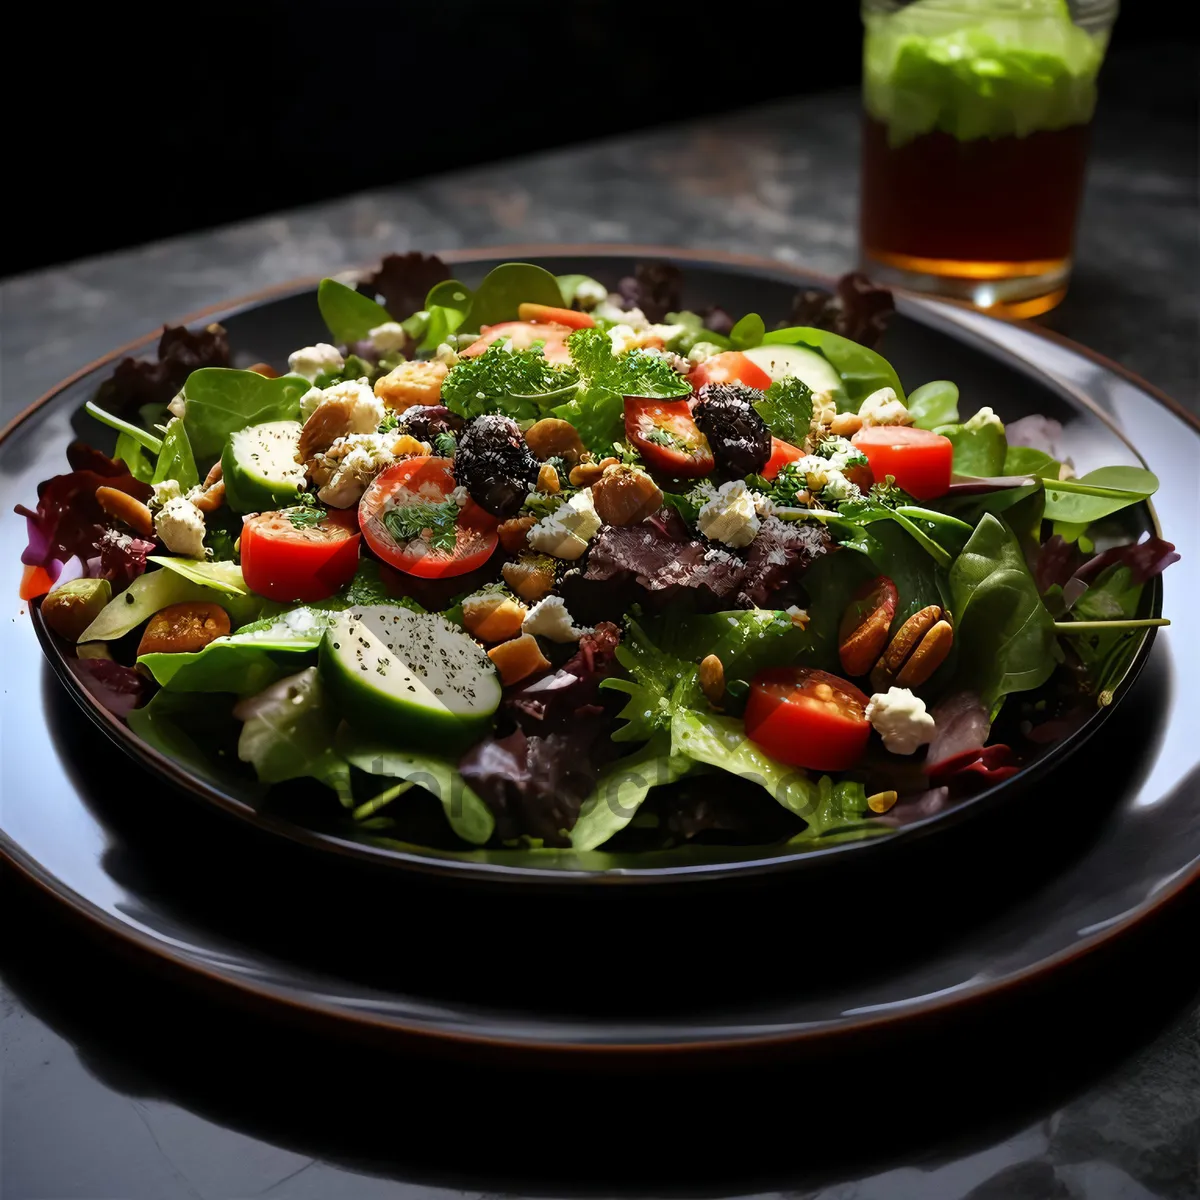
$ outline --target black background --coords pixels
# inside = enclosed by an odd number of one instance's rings
[[[6,41],[5,70],[10,123],[3,275],[467,165],[858,82],[861,36],[855,0],[735,5],[579,0],[458,0],[454,2],[218,3],[199,5],[39,6]],[[1180,23],[1164,0],[1128,0],[1114,39],[1116,56],[1174,35]],[[1180,79],[1168,102],[1195,111],[1195,42],[1181,55],[1176,41],[1162,68]]]

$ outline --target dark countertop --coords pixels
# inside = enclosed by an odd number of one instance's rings
[[[845,94],[786,103],[699,126],[686,125],[514,161],[280,215],[13,279],[2,284],[2,423],[76,367],[171,318],[295,276],[330,273],[391,251],[542,242],[634,242],[754,253],[837,273],[853,264],[857,128],[855,97]],[[237,1069],[279,1071],[290,1051],[257,1052],[263,1028],[199,1002],[82,943],[73,931],[6,881],[0,1129],[0,1193],[5,1199],[117,1197],[362,1197],[496,1191],[477,1174],[411,1172],[398,1135],[394,1153],[346,1150],[338,1138],[310,1137],[229,1095],[250,1086]],[[1200,1193],[1200,1001],[1194,904],[1148,941],[1122,970],[1129,986],[1109,991],[1103,980],[1089,1003],[1113,1011],[1096,1044],[1045,1057],[1045,1079],[981,1076],[972,1090],[996,1089],[995,1100],[971,1096],[972,1129],[928,1133],[911,1160],[820,1165],[811,1124],[797,1144],[795,1173],[785,1186],[715,1179],[687,1190],[711,1194],[750,1191],[836,1200],[955,1197],[1193,1198]],[[1080,236],[1075,284],[1065,304],[1045,322],[1142,374],[1198,413],[1196,125],[1123,102],[1101,114]],[[157,1017],[179,1023],[180,1054],[148,1056],[138,1023]],[[462,1139],[499,1099],[450,1096],[445,1121],[463,1121]],[[337,1055],[305,1043],[306,1072],[336,1071]],[[580,1151],[577,1184],[586,1186],[603,1138]],[[711,1091],[714,1113],[737,1092],[720,1079],[694,1083]],[[345,1111],[383,1103],[358,1081]],[[645,1194],[672,1189],[655,1177],[628,1183]],[[534,1156],[540,1131],[531,1126],[530,1144],[511,1148],[516,1159]],[[209,1037],[225,1075],[202,1062]],[[878,1099],[866,1093],[860,1120],[869,1121]],[[507,1161],[496,1176],[521,1174]],[[410,1077],[391,1062],[400,1087]]]

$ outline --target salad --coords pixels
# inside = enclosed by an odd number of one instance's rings
[[[146,742],[200,774],[251,773],[284,804],[313,796],[358,836],[447,847],[672,847],[694,840],[801,844],[880,835],[1006,777],[1111,699],[1146,634],[1146,583],[1179,556],[1158,536],[1133,541],[1120,515],[1156,491],[1150,471],[1118,465],[1075,475],[1054,422],[1035,417],[1009,424],[938,379],[907,391],[877,347],[893,310],[890,293],[847,275],[834,294],[800,292],[788,321],[683,308],[681,271],[667,263],[644,263],[613,292],[592,278],[509,262],[470,289],[433,256],[394,255],[357,287],[326,278],[316,297],[330,340],[297,347],[287,361],[234,368],[225,329],[165,329],[154,361],[123,360],[86,410],[117,435],[111,455],[75,442],[67,472],[44,482],[31,509],[23,594],[66,644],[79,679]]]

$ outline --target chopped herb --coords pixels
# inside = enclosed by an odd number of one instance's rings
[[[798,446],[802,444],[809,431],[813,408],[811,389],[797,377],[789,376],[773,382],[754,406],[774,436]]]
[[[655,426],[645,431],[641,435],[645,441],[681,452],[690,455],[694,455],[694,449],[667,429]]]
[[[399,543],[420,539],[426,540],[432,549],[449,552],[454,550],[457,538],[457,518],[460,508],[452,499],[441,503],[413,503],[397,506],[387,511],[383,518],[384,527]]]
[[[324,518],[326,514],[324,509],[302,505],[283,510],[284,514],[295,529],[311,529],[318,525]]]
[[[751,489],[764,495],[778,507],[795,507],[797,503],[797,492],[807,489],[807,479],[800,473],[794,461],[784,464],[773,480],[768,480],[761,476],[749,476],[746,483]]]
[[[453,458],[457,448],[457,440],[453,432],[443,431],[434,437],[432,447],[435,455],[448,458]]]
[[[389,411],[378,425],[377,430],[378,434],[386,434],[398,430],[400,423],[399,417],[394,411]]]
[[[514,352],[504,340],[494,343],[480,356],[461,360],[450,370],[442,384],[441,399],[451,411],[468,418],[497,411],[517,419],[532,419],[539,415],[542,406],[568,397],[580,377],[574,368],[555,366],[547,361],[539,347]]]
[[[540,519],[554,512],[561,507],[566,498],[561,494],[552,494],[537,492],[530,492],[524,500],[523,511],[526,515],[536,516]]]

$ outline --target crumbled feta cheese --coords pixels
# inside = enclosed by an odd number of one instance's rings
[[[347,434],[363,434],[374,433],[386,414],[386,408],[382,401],[376,397],[370,385],[361,381],[346,381],[324,389],[321,396],[325,400],[349,401],[351,405]]]
[[[990,407],[984,406],[965,422],[965,429],[973,431],[978,431],[991,426],[996,428],[999,432],[1003,433],[1005,429],[1004,423]]]
[[[152,484],[152,495],[147,506],[155,513],[170,501],[182,496],[182,488],[178,481],[171,479]]]
[[[688,361],[693,364],[699,364],[714,356],[723,352],[722,348],[710,341],[698,341],[692,346],[687,355]]]
[[[701,508],[698,517],[698,527],[704,536],[737,548],[748,545],[758,533],[761,523],[756,510],[754,495],[742,480],[735,480],[721,485],[713,498]]]
[[[639,346],[640,333],[627,324],[618,324],[611,327],[608,332],[612,347],[613,355],[620,355]]]
[[[589,540],[601,529],[602,522],[594,507],[591,489],[586,488],[572,496],[570,500],[543,518],[529,530],[528,541],[531,548],[556,558],[572,561],[582,556]]]
[[[756,491],[751,493],[756,513],[760,518],[765,518],[773,516],[775,512],[775,506],[772,500],[767,496]]]
[[[443,342],[438,345],[434,355],[434,361],[442,363],[448,367],[454,367],[459,361],[459,353],[448,343]]]
[[[681,324],[651,324],[647,332],[650,336],[660,338],[665,345],[669,345],[672,340],[688,332],[688,327]]]
[[[592,630],[576,626],[561,597],[555,596],[547,596],[533,606],[525,617],[522,624],[522,632],[545,637],[549,640],[560,643],[566,643],[575,641]]]
[[[154,517],[155,532],[169,551],[190,558],[205,559],[205,548],[203,542],[205,531],[204,515],[190,500],[178,495],[168,500]]]
[[[855,484],[848,480],[842,472],[834,467],[829,469],[825,484],[821,491],[822,499],[837,503],[853,500],[861,498],[861,491]]]
[[[872,694],[865,711],[866,718],[881,736],[886,749],[893,753],[903,755],[913,754],[921,745],[931,742],[936,731],[935,719],[926,711],[925,703],[908,688],[891,687],[887,692]]]
[[[469,492],[464,486],[460,485],[454,488],[450,493],[448,498],[460,507],[465,506],[469,498]]]
[[[305,347],[289,355],[289,367],[290,371],[312,381],[322,374],[341,371],[344,367],[344,359],[334,346],[324,343],[319,343],[314,346]]]
[[[866,463],[866,456],[846,438],[834,436],[823,440],[816,449],[816,455],[827,460],[830,465],[839,471],[843,471],[849,466]]]
[[[625,325],[635,330],[645,330],[651,324],[642,311],[637,308],[625,310],[620,307],[621,296],[613,294],[593,309],[593,316],[598,319],[613,323]]]
[[[168,412],[173,416],[183,419],[186,412],[186,400],[182,391],[175,395],[167,406]]]
[[[608,293],[606,288],[594,279],[582,279],[576,289],[575,294],[575,301],[582,311],[591,311],[608,300]]]
[[[791,605],[784,611],[789,617],[793,625],[803,631],[807,628],[811,620],[809,613],[805,610],[795,605]]]
[[[392,463],[394,459],[391,448],[395,440],[393,436],[373,433],[356,433],[336,440],[324,454],[318,456],[312,472],[315,478],[325,477],[326,481],[318,490],[318,498],[333,507],[346,508],[357,502],[375,475]]]
[[[313,386],[300,399],[300,409],[299,418],[302,423],[306,422],[324,398],[323,390]]]
[[[861,404],[858,413],[864,427],[887,425],[911,425],[913,420],[905,405],[901,402],[892,387],[884,387],[868,395]]]
[[[369,329],[369,336],[376,350],[382,355],[403,351],[407,341],[407,335],[402,325],[394,321],[390,321]]]

